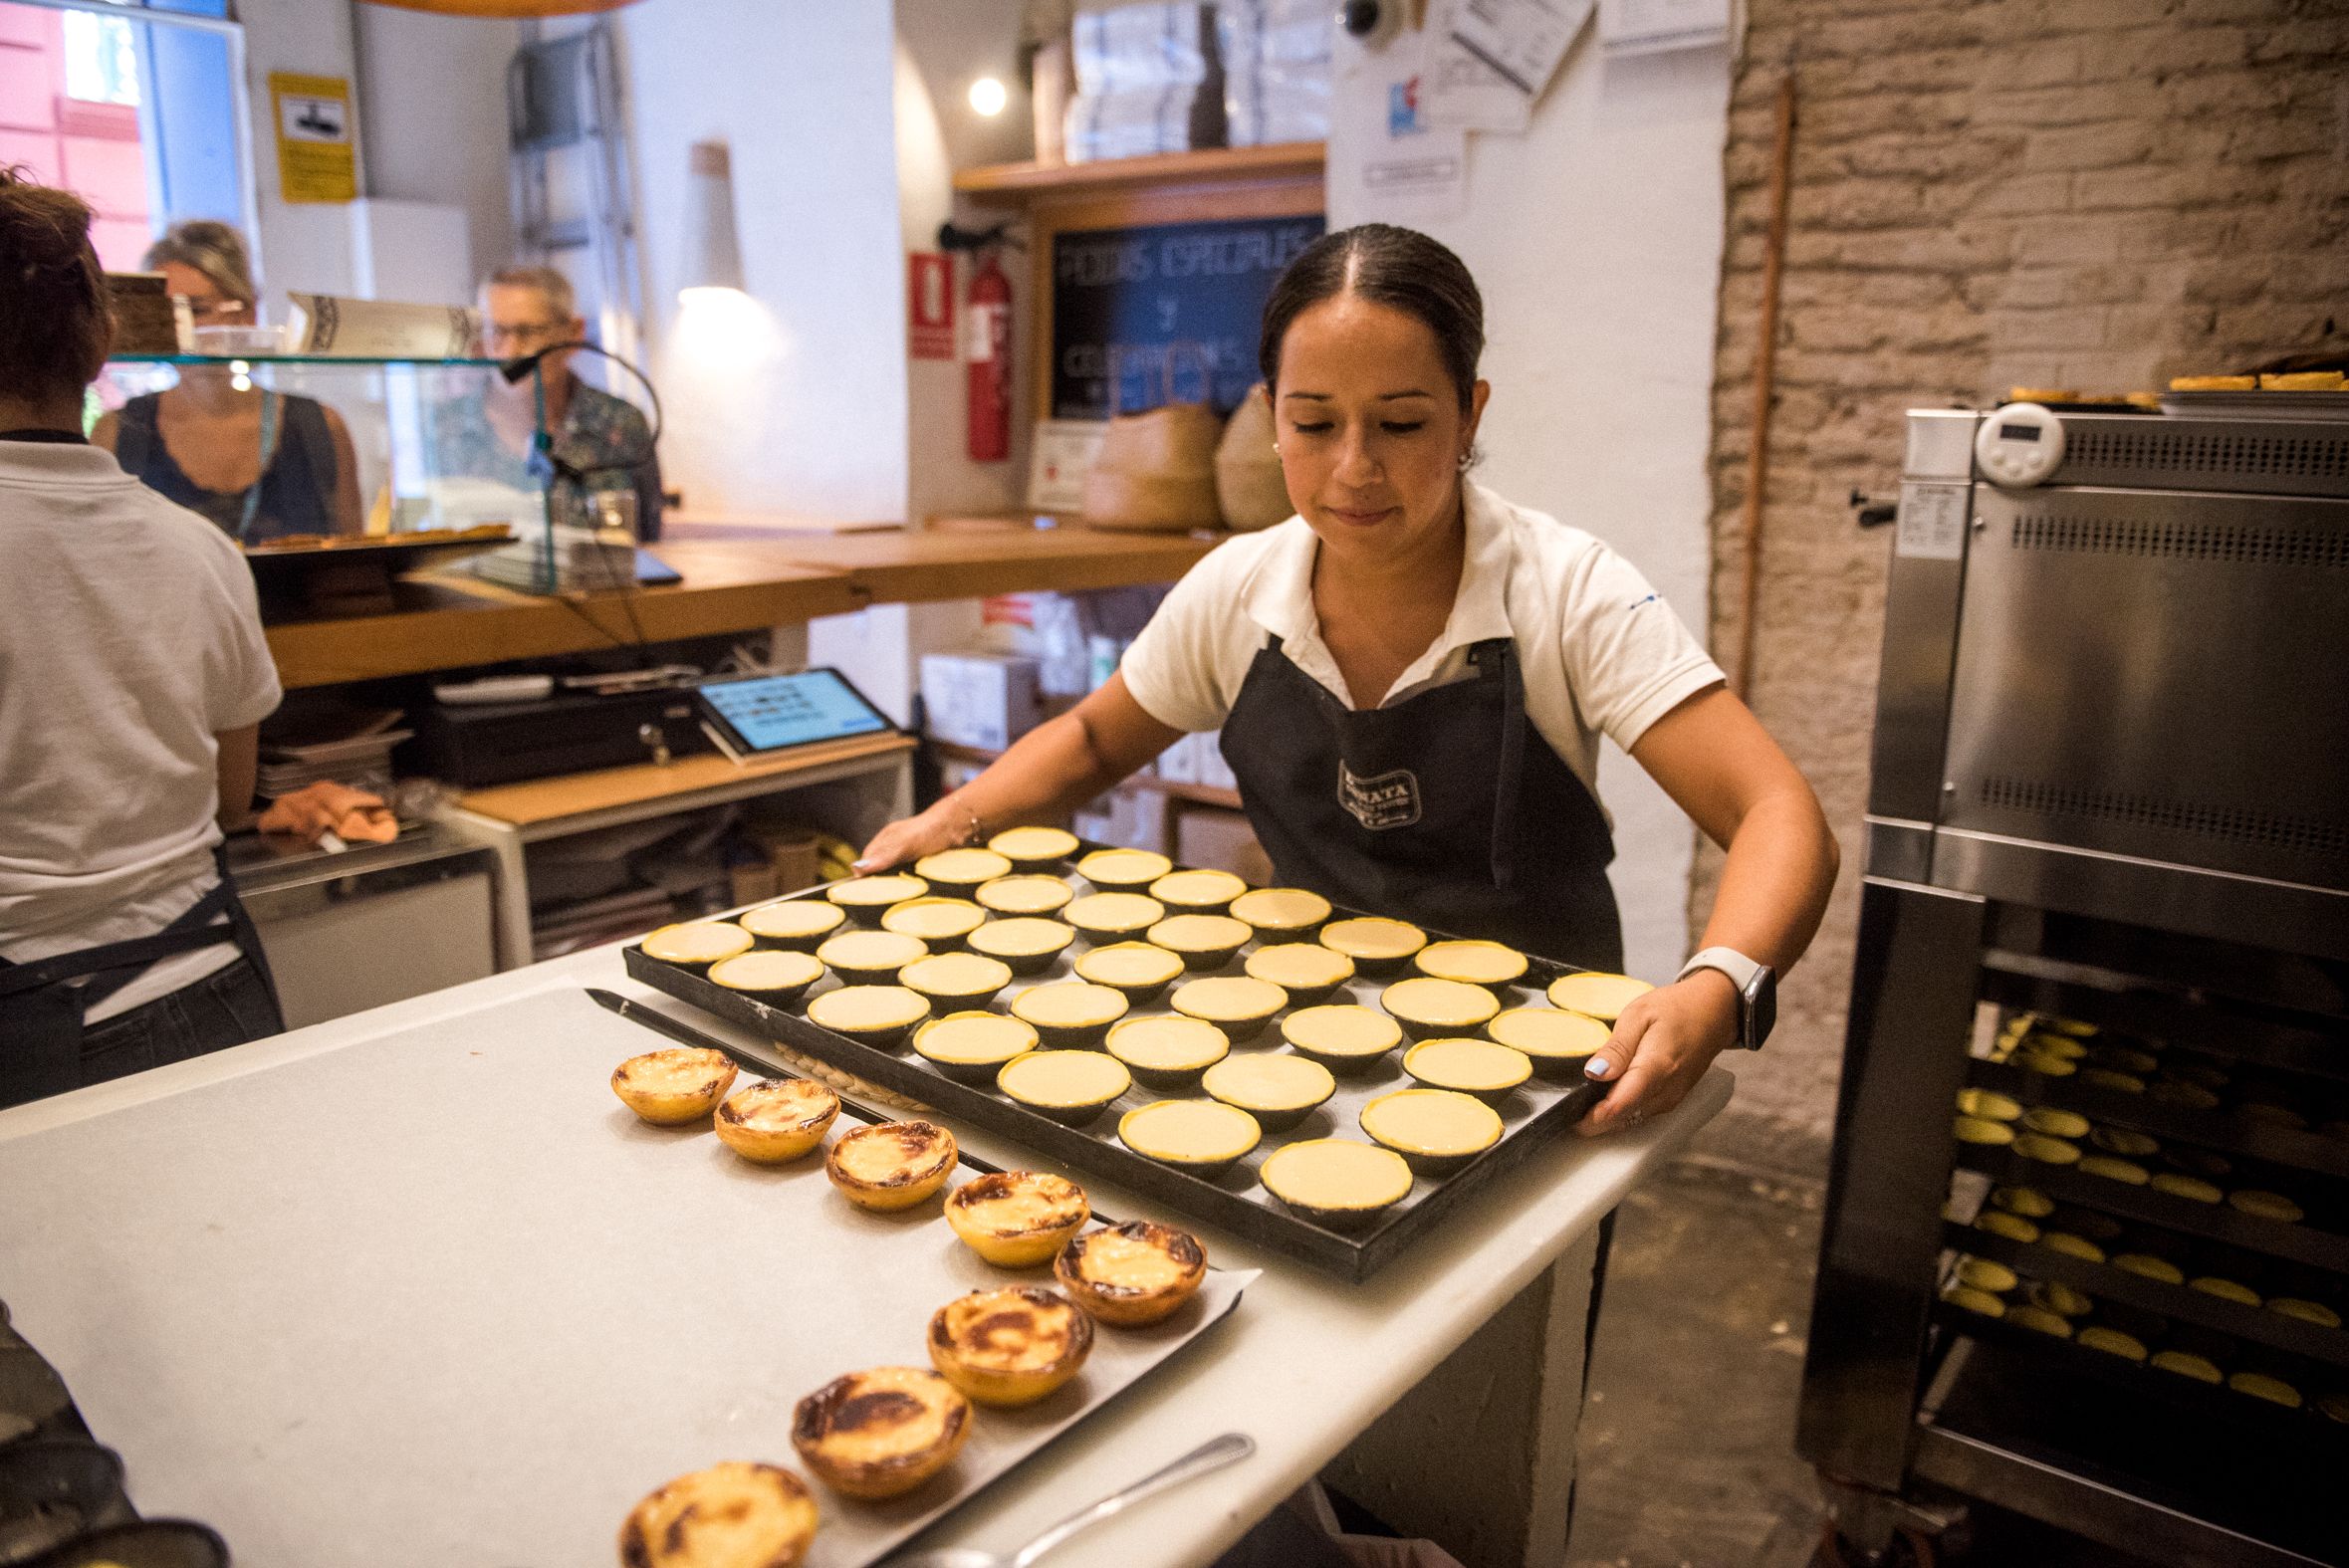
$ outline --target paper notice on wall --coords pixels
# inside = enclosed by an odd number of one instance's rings
[[[288,203],[349,203],[356,198],[355,162],[349,79],[272,72],[268,79],[273,102],[282,200]]]
[[[1413,225],[1459,217],[1467,208],[1467,132],[1461,127],[1430,124],[1423,112],[1423,34],[1405,32],[1368,66],[1368,90],[1341,95],[1355,120],[1348,141],[1362,150],[1348,177],[1354,183],[1353,208],[1361,220]]]
[[[1732,29],[1732,0],[1601,0],[1599,34],[1604,50],[1613,57],[1726,44]]]
[[[1431,0],[1427,24],[1420,111],[1431,125],[1520,134],[1528,125],[1533,98],[1475,55],[1452,34],[1452,16],[1471,0]]]
[[[1450,94],[1465,94],[1482,81],[1474,100],[1494,107],[1507,102],[1501,95],[1504,89],[1519,95],[1527,111],[1546,88],[1573,41],[1592,14],[1593,0],[1441,0],[1428,32],[1442,41],[1433,58],[1436,65],[1461,56],[1482,67],[1487,77],[1479,79],[1464,68],[1446,73]]]
[[[1028,498],[1030,507],[1039,512],[1081,513],[1084,480],[1099,450],[1108,427],[1104,420],[1046,418],[1037,421],[1032,447]]]

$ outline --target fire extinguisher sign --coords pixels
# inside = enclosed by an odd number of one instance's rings
[[[952,361],[956,356],[952,258],[944,253],[908,253],[908,338],[910,358]]]

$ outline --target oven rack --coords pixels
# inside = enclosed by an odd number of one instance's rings
[[[1968,1082],[2011,1096],[2026,1106],[2042,1105],[2075,1111],[2096,1123],[2115,1125],[2319,1176],[2349,1180],[2349,1140],[2263,1123],[2233,1111],[2198,1111],[2140,1094],[2047,1075],[2007,1063],[1974,1058],[1968,1069]]]
[[[2349,1328],[2331,1329],[2283,1314],[2138,1274],[2066,1252],[1949,1222],[1944,1229],[1944,1243],[1955,1251],[1997,1261],[2031,1276],[2065,1284],[2096,1298],[2198,1326],[2336,1370],[2334,1381],[2349,1390]]]
[[[2102,1213],[2338,1273],[2349,1274],[2349,1237],[2299,1223],[2274,1221],[2240,1213],[2221,1204],[2207,1204],[2026,1158],[2002,1147],[1956,1144],[1958,1168],[1975,1171],[1997,1184],[2032,1187],[2057,1200]]]
[[[1942,1334],[1994,1344],[2104,1388],[2124,1390],[2165,1411],[2172,1423],[2192,1422],[2197,1430],[2216,1436],[2230,1431],[2242,1440],[2306,1448],[2312,1457],[2327,1456],[2333,1465],[2349,1464],[2349,1428],[2317,1411],[2316,1397],[2335,1393],[2338,1388],[2302,1389],[2303,1405],[2292,1408],[2143,1364],[1943,1302],[1936,1304],[1933,1323]],[[2213,1348],[2198,1341],[2188,1346],[2200,1353]]]

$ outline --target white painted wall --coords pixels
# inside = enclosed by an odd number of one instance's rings
[[[459,299],[470,299],[473,283],[511,259],[513,240],[508,172],[505,75],[522,33],[515,22],[487,18],[451,17],[362,2],[350,7],[356,17],[355,50],[360,78],[360,122],[366,150],[367,195],[458,207],[465,213],[469,242],[460,266],[468,284]]]
[[[348,211],[342,204],[289,204],[282,201],[269,82],[272,71],[350,78],[355,77],[352,10],[348,0],[241,0],[236,9],[244,26],[245,62],[253,147],[253,173],[258,220],[256,238],[268,320],[284,321],[286,291],[351,292],[354,285]],[[369,152],[362,111],[359,146],[362,191]]]
[[[694,510],[881,519],[903,516],[908,485],[902,260],[891,94],[892,34],[888,0],[829,0],[823,5],[778,5],[769,0],[646,0],[615,14],[626,95],[634,123],[648,314],[668,423],[662,451],[664,476]],[[729,142],[747,295],[712,309],[678,307],[688,146],[705,137]]]
[[[990,227],[1007,213],[956,202],[950,185],[954,169],[1027,158],[1033,154],[1031,102],[1015,66],[1024,0],[896,0],[893,88],[901,229],[907,251],[934,251],[938,226],[950,218],[963,227]],[[908,516],[916,521],[944,514],[1017,512],[1024,503],[1029,435],[1034,414],[1027,397],[1033,333],[1016,333],[1012,456],[1001,463],[975,463],[966,457],[966,366],[959,353],[955,359],[908,361]],[[981,116],[968,106],[969,85],[982,75],[993,75],[1011,90],[1008,106],[997,116]],[[1002,263],[1015,289],[1015,321],[1027,310],[1028,271],[1025,252],[1008,252]],[[958,328],[972,260],[958,256],[956,286]]]
[[[1464,258],[1485,294],[1489,343],[1483,370],[1495,388],[1480,439],[1488,457],[1479,477],[1516,501],[1589,530],[1627,555],[1694,628],[1707,623],[1709,492],[1706,466],[1724,206],[1722,165],[1730,82],[1728,54],[1715,49],[1609,63],[1586,31],[1539,105],[1527,135],[1472,137],[1467,215],[1426,228]],[[1638,767],[1610,748],[1601,768],[1602,795],[1614,818],[1618,856],[1611,872],[1624,920],[1629,970],[1651,980],[1669,979],[1690,946],[1686,909],[1695,830]],[[1332,112],[1330,226],[1334,229],[1365,220],[1349,179],[1364,149],[1346,136],[1364,118],[1342,101]],[[1340,97],[1374,90],[1366,76],[1339,82]]]

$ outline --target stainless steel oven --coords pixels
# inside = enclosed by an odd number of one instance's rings
[[[2183,400],[2162,412],[1921,411],[1911,414],[1888,591],[1858,947],[1798,1445],[1819,1467],[1855,1555],[1881,1551],[1899,1527],[1948,1517],[1953,1499],[1983,1498],[2167,1563],[2223,1565],[2349,1562],[2349,421],[2209,415]]]

